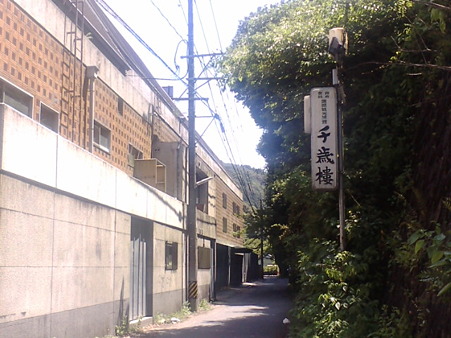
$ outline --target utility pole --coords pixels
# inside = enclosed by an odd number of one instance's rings
[[[188,0],[188,54],[187,58],[188,68],[188,154],[188,191],[189,197],[187,211],[187,221],[189,246],[188,257],[189,261],[188,268],[188,277],[189,281],[188,298],[190,305],[191,311],[197,311],[198,303],[198,293],[197,274],[198,270],[197,261],[197,246],[196,191],[196,168],[195,164],[196,150],[195,125],[195,82],[196,82],[194,70],[194,45],[193,0]]]
[[[337,65],[337,83],[333,83],[337,89],[338,99],[339,100],[338,105],[337,114],[338,112],[338,146],[339,152],[338,157],[339,179],[339,226],[340,250],[342,251],[346,250],[345,220],[345,206],[344,183],[344,150],[343,109],[342,107],[344,98],[342,94],[342,85],[339,79],[339,70],[340,65]]]
[[[333,55],[336,61],[336,69],[333,70],[332,75],[332,82],[337,91],[338,104],[337,115],[338,150],[339,191],[339,227],[340,231],[339,235],[340,241],[340,250],[342,251],[346,250],[345,219],[345,206],[344,183],[344,153],[343,108],[345,101],[344,89],[341,80],[341,72],[343,65],[343,58],[346,52],[346,33],[344,28],[334,28],[329,31],[329,47],[328,52]]]
[[[261,278],[264,279],[264,232],[263,207],[262,200],[260,200],[259,220],[260,222],[260,252],[261,272]]]

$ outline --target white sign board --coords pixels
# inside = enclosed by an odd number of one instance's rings
[[[322,88],[312,88],[310,95],[311,121],[311,152],[312,184],[314,190],[319,190],[328,191],[337,189],[338,185],[338,156],[337,109],[337,100],[336,89],[333,87],[326,87]]]
[[[304,96],[304,132],[308,134],[311,134],[311,111],[310,100],[310,96]]]

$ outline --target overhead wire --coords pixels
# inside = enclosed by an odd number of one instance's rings
[[[180,68],[177,63],[176,58],[178,50],[179,47],[181,43],[183,43],[187,44],[188,42],[187,40],[178,30],[171,22],[169,19],[163,12],[159,6],[155,4],[154,0],[150,0],[150,1],[154,8],[158,11],[161,16],[172,29],[175,33],[180,39],[179,43],[177,45],[176,51],[174,54],[174,64],[177,70],[181,69]],[[181,76],[182,78],[186,77],[187,74],[183,75],[185,76]]]
[[[212,16],[215,28],[216,33],[218,40],[219,46],[221,51],[223,51],[222,43],[221,40],[217,23],[216,15],[215,14],[212,3],[212,0],[209,1],[210,7],[210,9],[212,13]]]
[[[248,191],[255,197],[255,193],[252,188],[250,183],[251,181],[249,174],[249,172],[243,169],[241,173],[238,169],[240,167],[234,166],[234,170],[235,170],[237,175],[243,175],[244,173],[246,180],[242,179],[243,183],[248,183],[244,188],[248,188],[243,191]],[[216,18],[215,12],[212,5],[212,1],[210,0],[210,9],[212,13],[212,16],[221,52],[223,52],[223,49]],[[223,102],[224,108],[229,119],[229,121],[232,121],[228,113],[228,108],[225,102],[224,97],[224,93],[222,90],[218,90],[221,96]],[[235,112],[236,112],[238,119],[233,121],[242,121],[239,117],[238,110],[236,105],[236,101],[234,101]],[[226,98],[228,102],[230,102],[229,93],[230,92],[226,91]],[[250,201],[251,208],[254,209],[254,207]],[[240,122],[240,127],[243,127]],[[233,133],[233,129],[232,127],[232,135]]]
[[[234,154],[239,153],[232,150],[231,143],[227,135],[221,116],[213,109],[209,103],[201,101],[207,108],[215,122],[215,125],[222,140],[224,148],[231,163],[240,185],[243,193],[252,210],[256,209],[248,193],[255,195],[250,185],[250,178],[247,172],[237,166],[237,162]],[[176,80],[180,81],[185,85],[187,84],[185,80],[164,61],[132,28],[103,0],[95,0],[99,5],[131,34],[140,44],[163,64],[166,69],[168,69],[175,79],[164,79],[167,80]],[[183,41],[187,41],[183,37],[173,25],[161,9],[157,6],[153,0],[150,0],[152,4],[158,11],[158,12],[168,24]],[[208,42],[199,9],[195,0],[199,21],[209,54],[215,54],[210,52],[210,48]],[[221,52],[222,52],[222,45],[216,19],[211,1],[210,2],[210,7]],[[221,90],[219,91],[229,125],[232,126],[232,120],[227,107],[226,101]],[[210,81],[208,81],[209,92],[213,102],[213,106],[216,107],[215,96]],[[202,58],[198,61],[204,68],[201,73],[205,72],[210,75],[210,69],[208,69],[208,63],[204,63]],[[187,23],[187,17],[180,0],[178,4]],[[232,127],[230,133],[235,137]],[[196,97],[199,98],[199,93],[196,92]],[[237,108],[235,107],[236,112],[238,117]],[[241,120],[238,118],[237,121]]]
[[[230,161],[244,193],[252,210],[254,210],[254,206],[251,198],[247,194],[249,193],[256,197],[252,187],[251,188],[249,172],[245,170],[241,167],[236,165],[237,161],[234,155],[235,152],[232,150],[231,143],[227,135],[224,130],[222,120],[218,121],[221,125],[221,126],[224,137],[224,144]],[[234,120],[230,117],[228,106],[224,97],[222,89],[219,92],[224,108],[225,113],[230,126],[232,126],[232,121],[240,121],[240,118]],[[218,42],[222,53],[222,44],[219,32],[215,13],[212,4],[210,0],[210,8],[215,28],[217,34]],[[200,13],[198,14],[201,22],[201,29],[202,29],[207,48],[209,49],[204,27],[203,26]],[[234,128],[231,128],[230,131],[231,135],[235,138],[234,144],[237,144],[236,140],[236,136],[234,132]],[[210,91],[213,98],[215,97],[213,94],[210,83],[209,84]],[[235,111],[237,112],[237,116],[239,117],[237,108],[235,103]],[[230,102],[229,97],[227,97],[229,104]],[[241,154],[237,151],[238,155]]]
[[[176,27],[173,26],[171,22],[167,17],[162,11],[159,6],[157,6],[154,2],[154,0],[150,0],[151,4],[156,8],[159,13],[167,23],[174,31],[180,38],[183,41],[187,42],[187,39],[181,35],[178,31]]]
[[[156,52],[137,34],[108,4],[106,4],[104,0],[95,0],[100,6],[116,20],[135,38],[153,55],[172,73],[175,77],[184,82],[184,81]]]
[[[222,133],[224,137],[223,142],[226,149],[227,154],[232,165],[232,167],[241,186],[244,194],[250,206],[253,211],[255,210],[252,200],[248,194],[251,193],[255,198],[255,193],[252,188],[250,182],[250,177],[248,172],[241,167],[236,165],[237,162],[232,149],[230,140],[225,132],[223,124],[221,120],[219,120],[220,125]],[[222,52],[222,45],[220,37],[216,18],[212,4],[210,0],[210,8],[219,44]],[[210,53],[210,49],[207,37],[206,36],[204,26],[202,21],[202,17],[199,12],[196,1],[196,7],[203,35],[207,49]],[[232,120],[229,114],[227,105],[224,98],[222,90],[219,91],[229,124],[232,125]],[[216,108],[216,104],[214,100],[215,96],[213,93],[210,82],[208,82],[208,86],[210,90],[211,97],[213,98],[214,105]],[[231,134],[235,137],[234,131],[232,127]]]

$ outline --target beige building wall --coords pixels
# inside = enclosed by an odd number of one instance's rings
[[[0,337],[13,337],[26,336],[31,334],[35,337],[64,337],[66,331],[83,336],[100,332],[112,331],[121,317],[121,313],[128,305],[130,222],[130,216],[113,209],[78,200],[30,182],[25,182],[1,173],[0,183]]]
[[[32,113],[28,117],[0,103],[0,161],[1,189],[0,202],[0,337],[9,337],[31,332],[36,336],[65,336],[64,329],[79,336],[95,336],[94,332],[111,333],[119,318],[127,313],[127,303],[130,291],[130,217],[134,216],[154,222],[153,242],[154,268],[152,281],[155,294],[152,305],[154,310],[169,313],[186,300],[186,263],[185,219],[186,215],[186,146],[188,137],[186,121],[168,98],[158,93],[131,70],[122,72],[91,39],[84,38],[83,67],[96,66],[100,70],[94,84],[95,119],[111,131],[110,152],[95,146],[93,153],[89,152],[89,134],[86,109],[72,116],[62,112],[62,67],[64,51],[64,13],[51,0],[2,0],[0,4],[0,81],[18,88],[31,98]],[[241,192],[221,167],[217,159],[202,141],[197,146],[198,165],[212,180],[208,182],[208,211],[199,217],[199,238],[213,240],[220,231],[223,217],[235,217],[222,210],[221,193],[226,192],[235,202],[240,200]],[[175,154],[166,160],[172,162],[170,195],[151,187],[132,177],[133,169],[128,160],[129,145],[141,151],[144,158],[154,157],[158,152],[151,147],[154,141],[171,146]],[[178,242],[178,271],[167,271],[161,264],[161,246],[168,241]],[[59,126],[56,133],[41,125],[44,106],[57,112]],[[199,274],[199,294],[207,298],[211,276],[203,269]],[[226,245],[239,246],[242,242],[228,232],[219,240]],[[89,96],[85,96],[81,105],[88,109],[90,104],[83,106]]]
[[[153,269],[153,311],[154,315],[161,314],[169,314],[180,310],[186,298],[184,292],[186,283],[185,278],[186,274],[184,248],[186,247],[185,236],[182,231],[170,228],[164,225],[158,223],[154,223],[154,228],[153,251],[154,256]],[[168,242],[172,244],[176,243],[177,247],[177,257],[176,262],[177,268],[173,269],[169,269],[166,265],[166,243]]]
[[[244,222],[242,217],[243,207],[243,201],[225,182],[220,179],[216,179],[216,185],[217,189],[215,193],[216,199],[216,209],[217,231],[217,242],[220,244],[232,247],[243,247],[243,238]]]
[[[153,188],[143,184],[56,134],[24,115],[5,105],[0,105],[0,338],[25,336],[42,337],[63,337],[68,336],[87,337],[114,332],[115,327],[128,312],[128,301],[130,293],[130,243],[131,215],[172,225],[170,229],[164,225],[156,230],[154,236],[160,241],[174,238],[180,242],[179,257],[180,267],[169,289],[163,289],[167,285],[159,284],[158,294],[166,296],[168,292],[178,293],[177,305],[181,306],[183,297],[183,229],[185,210],[183,203]],[[158,304],[165,304],[166,300],[159,299]]]
[[[215,281],[212,277],[214,265],[213,258],[212,248],[214,242],[206,238],[201,237],[198,241],[198,248],[208,248],[210,252],[210,259],[211,257],[210,265],[210,269],[204,268],[199,267],[198,274],[198,289],[199,299],[203,299],[208,301],[213,299],[215,297],[212,293],[212,281]]]

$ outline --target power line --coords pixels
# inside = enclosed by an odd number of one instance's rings
[[[178,31],[172,24],[171,22],[158,6],[155,4],[153,0],[150,0],[150,1],[154,7],[158,10],[159,14],[165,19],[168,24],[181,39],[182,40],[186,42],[187,42],[187,39],[182,36]]]
[[[121,24],[131,34],[153,55],[171,72],[174,76],[183,82],[184,82],[174,70],[155,52],[133,29],[112,9],[109,5],[104,2],[104,0],[95,0],[102,8]]]
[[[235,172],[245,196],[252,208],[252,202],[247,192],[253,193],[250,184],[250,177],[246,172],[242,173],[240,169],[236,165],[235,150],[234,152],[220,116],[216,111],[216,96],[211,85],[210,81],[208,81],[209,92],[213,102],[214,110],[209,103],[202,101],[212,116],[215,125],[219,132],[225,150]],[[170,71],[175,77],[175,79],[170,79],[154,78],[160,80],[179,80],[185,85],[187,84],[184,79],[165,62],[138,34],[108,5],[102,0],[96,0],[102,8],[114,18],[119,23]],[[151,0],[152,5],[158,10],[158,12],[168,24],[176,33],[181,39],[181,42],[186,41],[183,37],[171,23],[170,21],[160,8]],[[226,101],[221,90],[219,91],[228,123],[231,127],[233,125],[231,117],[229,113]],[[208,51],[210,49],[201,15],[196,2],[196,7],[199,21]],[[222,51],[222,44],[220,40],[219,31],[217,26],[216,17],[210,0],[210,6],[219,44]],[[209,62],[205,63],[201,57],[199,61],[203,68],[201,73],[211,74],[211,70],[209,67]],[[179,0],[179,5],[187,22],[186,15],[184,9]],[[236,139],[234,132],[234,128],[231,128],[230,133]],[[195,97],[200,97],[196,90]],[[238,117],[235,121],[240,121]],[[236,113],[237,110],[235,105]]]
[[[230,161],[241,186],[244,194],[250,205],[253,211],[254,207],[252,201],[248,194],[248,192],[255,196],[255,193],[252,188],[250,184],[250,180],[249,173],[242,168],[235,165],[237,162],[234,155],[235,152],[232,149],[231,144],[229,140],[225,131],[224,126],[220,118],[215,121],[219,123],[221,128],[219,132],[225,137],[221,139],[225,148]],[[226,115],[228,121],[230,126],[233,124],[228,109],[223,93],[220,89],[219,91],[220,95]],[[210,10],[211,10],[218,39],[218,42],[220,46],[222,52],[222,45],[214,12],[212,5],[211,0],[210,1]],[[208,50],[210,50],[209,44],[206,36],[204,27],[199,10],[196,2],[196,7],[203,34],[205,40],[205,44]],[[210,82],[208,82],[208,85],[213,102],[213,103],[216,108],[215,96],[212,89]],[[234,132],[234,128],[232,128],[230,132],[234,137],[236,142],[236,136]],[[213,112],[213,110],[209,105],[209,109]],[[235,105],[235,110],[237,113],[236,103]],[[208,65],[204,65],[205,68]],[[240,155],[239,151],[237,155]]]

